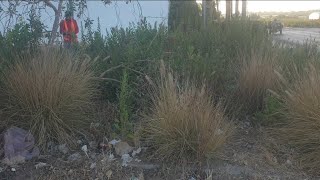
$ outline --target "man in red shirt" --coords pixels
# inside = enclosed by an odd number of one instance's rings
[[[65,20],[62,20],[60,23],[60,33],[63,34],[64,46],[64,47],[68,49],[73,45],[71,44],[76,43],[78,42],[77,35],[79,31],[79,29],[76,20],[73,19],[73,15],[71,11],[66,11],[65,16]]]

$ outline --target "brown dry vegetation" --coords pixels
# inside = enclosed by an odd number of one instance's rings
[[[274,128],[273,128],[271,132],[281,143],[289,145],[289,147],[293,148],[298,155],[296,157],[302,168],[314,174],[319,175],[320,159],[318,158],[320,154],[320,146],[319,139],[320,133],[319,129],[320,125],[320,113],[319,109],[320,101],[320,72],[311,64],[306,71],[306,75],[302,77],[293,85],[287,84],[288,89],[283,93],[282,98],[285,103],[285,121]]]
[[[144,128],[147,143],[155,150],[156,157],[163,159],[172,161],[187,160],[192,160],[193,162],[214,156],[216,151],[224,145],[232,134],[235,126],[228,119],[224,113],[224,110],[221,104],[215,104],[212,102],[212,98],[205,89],[205,87],[197,88],[193,83],[185,82],[181,86],[170,72],[165,72],[163,64],[160,83],[155,86],[151,111],[151,113],[147,116]]]
[[[276,82],[276,76],[274,72],[275,66],[276,68],[274,57],[270,56],[263,55],[258,52],[253,52],[250,57],[243,56],[242,63],[240,69],[238,81],[240,96],[240,100],[244,107],[246,112],[255,112],[263,108],[263,102],[266,95],[267,90],[275,88]]]
[[[85,127],[88,127],[88,122],[86,116],[86,110],[95,92],[90,65],[86,62],[73,57],[69,54],[63,53],[50,49],[42,51],[33,59],[24,58],[20,60],[9,69],[3,80],[5,87],[5,91],[8,98],[7,110],[11,116],[9,124],[30,129],[35,136],[39,145],[44,148],[47,142],[53,140],[62,143],[67,143],[71,144],[75,140],[74,135],[80,131]]]

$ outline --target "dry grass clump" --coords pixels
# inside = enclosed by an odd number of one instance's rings
[[[263,102],[266,95],[266,90],[275,88],[276,82],[276,75],[274,72],[275,65],[274,60],[270,57],[264,56],[259,53],[253,53],[248,59],[244,58],[240,67],[238,82],[239,88],[239,97],[241,102],[245,109],[248,113],[252,113],[260,110],[263,106]]]
[[[212,102],[212,98],[204,88],[198,88],[194,85],[190,83],[186,83],[180,86],[171,73],[167,72],[162,69],[162,74],[160,82],[155,86],[155,90],[153,96],[153,103],[150,114],[146,117],[147,121],[144,127],[146,140],[155,151],[155,157],[161,159],[172,161],[187,160],[197,161],[207,157],[212,157],[218,149],[224,145],[233,132],[234,126],[227,118],[221,105],[217,105]]]
[[[55,141],[59,143],[67,143],[71,144],[75,139],[73,138],[75,134],[85,127],[89,127],[86,114],[86,111],[91,99],[95,93],[95,89],[93,85],[92,73],[88,62],[79,60],[66,53],[62,53],[59,51],[50,49],[41,51],[35,58],[27,58],[21,59],[9,69],[3,80],[4,82],[6,95],[8,96],[8,109],[12,117],[9,124],[16,125],[30,130],[36,138],[37,142],[43,149],[48,141]]]
[[[297,154],[297,159],[303,169],[311,173],[318,175],[320,175],[320,104],[320,72],[312,65],[307,69],[307,74],[295,83],[291,89],[292,90],[286,90],[283,99],[285,103],[286,109],[284,113],[286,117],[286,121],[280,126],[272,129],[271,133],[280,140],[283,144],[286,144],[295,149]],[[290,88],[290,83],[286,86]]]

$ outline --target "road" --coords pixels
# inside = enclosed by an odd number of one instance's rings
[[[287,27],[283,29],[283,34],[281,35],[278,33],[274,35],[274,37],[276,40],[287,41],[295,43],[302,43],[306,41],[306,40],[310,40],[315,41],[320,44],[320,28],[291,28]]]

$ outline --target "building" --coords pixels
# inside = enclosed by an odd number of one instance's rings
[[[309,15],[309,20],[319,20],[320,18],[320,12],[314,12]]]

